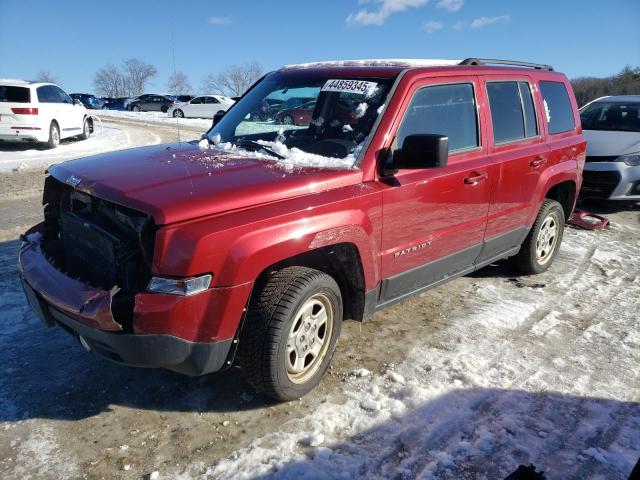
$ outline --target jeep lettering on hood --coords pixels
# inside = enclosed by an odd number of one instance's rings
[[[344,170],[301,167],[291,171],[283,169],[274,161],[200,149],[197,144],[185,143],[149,147],[103,154],[72,161],[50,167],[48,172],[58,180],[68,184],[79,190],[112,202],[147,213],[153,217],[157,225],[166,224],[313,193],[358,183],[362,181],[362,172],[357,169]]]

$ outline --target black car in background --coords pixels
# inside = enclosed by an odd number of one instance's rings
[[[174,99],[166,96],[154,94],[146,94],[138,97],[127,105],[127,109],[135,112],[144,111],[157,111],[166,113],[168,109],[176,103]]]

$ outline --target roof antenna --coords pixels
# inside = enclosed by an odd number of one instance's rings
[[[175,54],[174,31],[174,24],[172,19],[171,24],[171,46],[172,56],[173,68],[174,82],[177,77],[176,65],[175,58]],[[181,143],[180,124],[178,115],[175,115],[176,121],[178,139],[178,143]],[[174,92],[177,102],[178,96],[177,87],[174,83],[175,88],[176,87]]]

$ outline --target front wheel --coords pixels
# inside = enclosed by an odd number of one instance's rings
[[[273,274],[256,294],[256,298],[251,302],[240,345],[240,364],[249,383],[258,391],[281,401],[286,401],[300,398],[317,386],[329,365],[340,333],[342,318],[342,300],[340,290],[333,278],[322,272],[304,267],[288,267]]]
[[[136,112],[140,112],[141,110],[139,106],[135,105],[132,107],[132,111]]]
[[[88,118],[83,119],[83,131],[80,137],[81,140],[85,140],[89,138],[91,132],[91,128],[90,123]]]
[[[526,274],[535,274],[544,272],[550,267],[558,252],[563,237],[565,218],[563,209],[559,202],[549,199],[545,199],[531,230],[525,239],[518,254],[512,258],[512,263],[517,269]]]
[[[182,110],[178,109],[177,109],[173,111],[173,117],[182,118],[184,117],[184,114]]]

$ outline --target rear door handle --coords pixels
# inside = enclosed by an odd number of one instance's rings
[[[536,168],[542,166],[547,163],[547,159],[542,157],[537,157],[531,161],[530,164],[531,167]]]
[[[488,177],[487,173],[472,172],[474,173],[470,176],[464,178],[464,183],[474,185],[479,183],[484,180]]]

